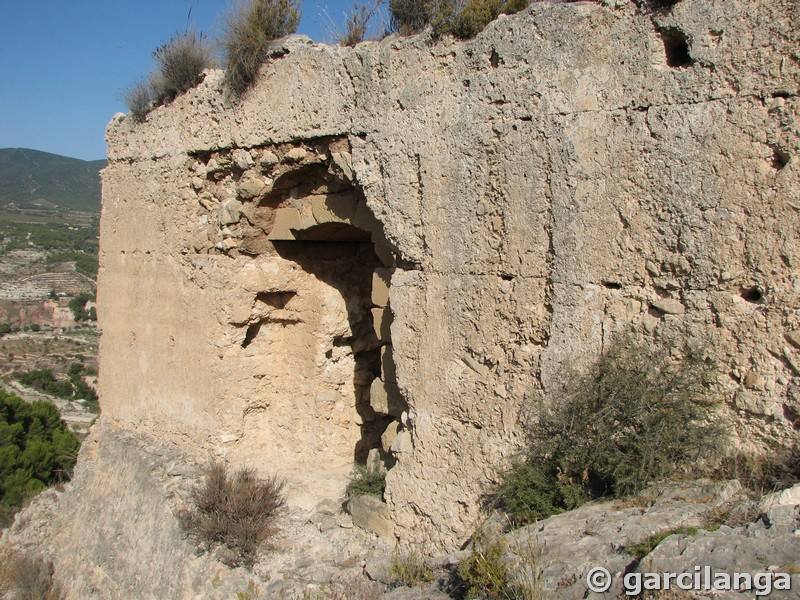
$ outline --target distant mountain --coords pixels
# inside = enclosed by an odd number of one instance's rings
[[[30,149],[8,148],[0,150],[0,211],[16,208],[26,211],[51,210],[62,209],[89,212],[100,212],[100,182],[99,171],[106,166],[106,160],[86,161]]]

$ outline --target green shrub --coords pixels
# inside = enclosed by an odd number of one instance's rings
[[[466,598],[507,598],[511,596],[509,566],[506,559],[507,542],[500,532],[487,528],[477,530],[472,536],[470,553],[466,559],[459,563],[457,571],[466,589]]]
[[[267,60],[274,40],[295,32],[300,19],[299,5],[296,0],[249,0],[240,2],[237,7],[229,16],[227,22],[227,29],[222,42],[225,58],[225,82],[234,94],[241,95],[247,90],[257,77],[260,66]]]
[[[72,397],[74,392],[72,384],[68,381],[57,379],[51,369],[41,369],[28,371],[18,374],[17,379],[23,384],[34,388],[47,394],[61,398],[68,399]]]
[[[362,466],[356,466],[353,471],[346,488],[346,494],[347,498],[362,495],[377,495],[382,496],[385,489],[385,472],[380,472],[376,470],[370,470]]]
[[[86,305],[89,301],[94,301],[94,296],[86,293],[82,293],[69,300],[68,305],[72,312],[75,321],[87,321],[96,320],[96,313],[93,314],[93,307],[87,310]]]
[[[436,5],[433,0],[390,0],[389,6],[390,16],[390,27],[403,35],[409,35],[420,32],[432,22],[435,11]]]
[[[450,6],[449,12],[443,14],[434,21],[434,29],[439,34],[450,34],[462,39],[468,39],[474,37],[484,29],[487,25],[501,14],[514,14],[528,7],[532,0],[468,0],[461,11],[457,11]]]
[[[639,561],[654,550],[656,546],[669,536],[676,534],[683,534],[692,536],[696,535],[698,530],[695,528],[680,527],[667,530],[650,536],[641,542],[629,544],[625,546],[625,551]]]
[[[49,403],[40,401],[29,403],[0,391],[0,524],[7,522],[24,502],[50,485],[66,479],[70,476],[77,458],[77,452],[80,444],[76,436],[64,425],[56,408]]]
[[[213,66],[213,53],[210,45],[201,34],[191,30],[187,32],[174,35],[169,42],[157,48],[153,55],[157,65],[157,69],[151,80],[151,84],[154,104],[161,105],[170,102],[199,83],[202,71]]]
[[[252,469],[241,469],[229,474],[227,469],[222,463],[214,463],[207,469],[205,476],[205,482],[193,491],[194,507],[179,514],[180,521],[186,532],[202,547],[208,549],[215,544],[222,544],[230,551],[221,559],[230,566],[244,565],[252,568],[259,547],[276,532],[275,522],[279,509],[285,506],[284,483],[275,477],[260,480]]]
[[[527,447],[521,459],[504,475],[493,501],[518,524],[527,523],[576,506],[589,499],[611,496],[619,497],[637,493],[651,482],[668,477],[678,469],[710,456],[720,445],[722,428],[710,420],[713,405],[708,399],[714,365],[684,344],[674,349],[680,357],[672,358],[669,343],[659,347],[646,345],[629,337],[622,337],[612,344],[588,375],[571,377],[540,415],[528,433]]]
[[[426,582],[432,581],[434,577],[433,571],[427,564],[422,556],[413,551],[403,555],[402,556],[396,548],[391,557],[388,574],[392,584],[397,586],[414,587]]]
[[[51,369],[32,370],[20,373],[16,375],[17,380],[26,385],[50,395],[65,399],[86,400],[90,405],[96,407],[99,398],[93,388],[87,384],[83,378],[84,366],[78,363],[73,363],[70,367],[68,373],[68,380],[58,379]]]
[[[529,6],[532,0],[391,0],[389,6],[392,29],[404,35],[416,33],[431,25],[437,35],[449,34],[462,39],[472,38],[483,30],[487,24],[502,14],[513,14],[522,10]]]

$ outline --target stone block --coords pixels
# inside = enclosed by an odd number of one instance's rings
[[[219,223],[223,226],[237,223],[240,218],[242,206],[242,203],[234,199],[228,199],[220,204],[218,209]]]
[[[237,186],[237,190],[240,197],[244,199],[250,199],[265,195],[271,190],[273,182],[271,179],[266,179],[254,171],[248,171],[244,173]]]
[[[681,315],[685,313],[685,307],[680,301],[673,299],[666,298],[656,300],[651,303],[652,307],[666,314],[675,315]]]
[[[394,441],[398,434],[398,431],[400,424],[398,421],[393,421],[389,423],[386,429],[381,436],[381,445],[384,451],[388,453],[392,449],[392,445]]]
[[[384,476],[390,465],[386,464],[390,462],[390,460],[388,453],[382,452],[382,448],[372,448],[369,452],[367,457],[366,466],[368,472],[376,472]]]
[[[372,311],[373,323],[375,334],[379,341],[389,343],[391,339],[391,326],[393,318],[391,310],[387,308],[373,308]]]
[[[406,404],[396,384],[391,382],[385,382],[378,378],[372,381],[370,388],[370,405],[375,412],[381,414],[389,414],[399,419],[406,407]]]
[[[272,229],[268,236],[268,240],[296,240],[293,230],[301,229],[301,220],[299,211],[292,208],[278,208],[274,214],[274,221]]]
[[[377,268],[373,273],[371,299],[373,304],[379,307],[384,307],[389,306],[389,292],[392,269],[386,268]]]
[[[397,434],[392,442],[390,449],[391,452],[396,454],[412,452],[413,448],[412,440],[410,432],[406,431],[402,431]]]
[[[378,496],[372,495],[362,495],[352,498],[348,503],[348,508],[353,520],[353,524],[365,530],[385,538],[394,538],[394,525],[391,520],[389,507]]]
[[[317,224],[334,222],[343,223],[352,223],[356,204],[354,196],[350,193],[345,193],[341,194],[336,194],[311,196],[309,200],[314,218]]]
[[[331,155],[333,162],[341,170],[343,175],[347,180],[352,181],[354,180],[354,175],[352,165],[352,155],[348,152],[332,152]]]

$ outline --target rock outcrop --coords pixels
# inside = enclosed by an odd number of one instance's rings
[[[108,129],[109,165],[104,172],[98,310],[102,329],[100,391],[103,421],[124,432],[145,433],[200,461],[214,456],[288,478],[291,506],[299,510],[341,497],[352,464],[371,456],[388,467],[386,501],[399,541],[450,551],[479,523],[478,501],[520,445],[531,400],[556,386],[563,366],[585,366],[624,328],[655,338],[677,330],[708,346],[720,366],[719,393],[736,445],[760,452],[797,443],[800,411],[800,279],[797,223],[800,209],[798,3],[787,0],[769,2],[685,0],[650,12],[622,2],[616,10],[596,3],[535,3],[520,15],[499,18],[472,42],[393,37],[351,49],[314,44],[302,37],[288,38],[241,101],[226,95],[220,71],[208,71],[202,84],[139,123],[118,115]]]

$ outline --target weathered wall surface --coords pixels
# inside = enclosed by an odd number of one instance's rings
[[[563,364],[580,364],[596,355],[614,332],[630,326],[647,335],[685,328],[699,340],[710,340],[721,366],[721,394],[738,443],[762,450],[796,442],[800,405],[800,257],[797,244],[800,206],[798,4],[792,1],[684,0],[668,11],[644,15],[631,4],[614,11],[594,3],[536,4],[522,15],[499,19],[474,41],[432,43],[423,36],[335,49],[293,37],[241,103],[225,97],[219,72],[208,73],[204,83],[139,125],[120,117],[109,126],[109,165],[104,173],[98,312],[102,326],[100,394],[104,417],[123,429],[168,439],[196,456],[216,455],[289,476],[293,502],[302,507],[340,494],[354,458],[382,444],[378,437],[386,425],[401,433],[384,444],[396,463],[387,476],[387,498],[400,539],[452,546],[476,524],[478,498],[518,446],[526,401],[553,385]],[[402,394],[398,407],[376,410],[366,391],[376,376],[391,397],[394,381]],[[391,277],[388,302],[381,298],[376,273]]]

